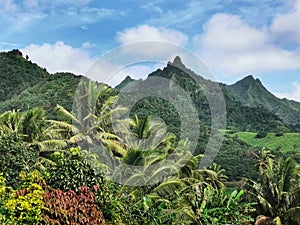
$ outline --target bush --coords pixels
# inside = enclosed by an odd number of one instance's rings
[[[8,133],[8,134],[0,132],[0,163],[1,167],[0,170],[3,174],[6,180],[6,185],[11,186],[16,189],[21,186],[22,182],[23,182],[19,176],[20,171],[24,171],[28,172],[33,170],[37,158],[37,154],[34,149],[27,144],[23,143],[22,138],[16,135],[17,134],[12,134]]]
[[[284,133],[280,132],[279,132],[275,134],[276,137],[280,137],[284,135]]]
[[[79,186],[86,186],[91,187],[98,184],[102,183],[102,179],[103,179],[101,175],[96,173],[96,171],[86,162],[82,158],[79,151],[77,152],[75,151],[68,154],[68,152],[64,153],[56,152],[53,159],[57,164],[48,169],[47,170],[45,175],[47,184],[56,189],[59,189],[63,191],[73,190],[77,192]]]
[[[13,225],[33,225],[40,224],[43,217],[42,212],[45,208],[43,198],[44,191],[42,187],[39,183],[41,181],[41,177],[38,171],[35,171],[29,174],[23,173],[19,174],[24,182],[24,188],[20,190],[13,190],[12,188],[6,187],[4,178],[0,176],[0,224]]]
[[[100,225],[105,224],[105,221],[101,211],[98,209],[94,193],[99,187],[95,186],[91,188],[84,186],[78,187],[78,193],[76,193],[72,190],[65,192],[56,189],[49,192],[44,195],[44,199],[47,209],[45,213],[44,220],[45,224],[62,225],[66,224],[73,225],[87,225],[85,224],[94,225]]]
[[[256,138],[265,138],[266,137],[268,133],[266,132],[258,132],[255,137]]]

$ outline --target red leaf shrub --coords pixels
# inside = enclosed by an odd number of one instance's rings
[[[44,194],[45,205],[47,209],[45,213],[44,220],[46,224],[57,225],[67,224],[74,225],[87,225],[85,224],[94,225],[104,225],[105,221],[102,212],[98,209],[96,201],[93,190],[86,186],[82,186],[78,188],[78,192],[76,194],[72,189],[66,192],[56,189]]]

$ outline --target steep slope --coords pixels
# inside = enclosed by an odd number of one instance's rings
[[[41,106],[52,115],[52,111],[55,105],[59,104],[70,110],[72,106],[74,92],[81,77],[68,73],[49,74],[46,70],[28,60],[23,57],[21,52],[16,50],[5,53],[0,53],[0,112],[13,109],[18,109],[25,110],[30,107]],[[227,121],[229,129],[235,129],[243,131],[256,131],[261,130],[268,131],[287,130],[287,125],[300,126],[300,103],[287,100],[282,100],[278,99],[265,89],[259,80],[255,80],[252,76],[249,76],[233,85],[228,85],[220,84],[225,98],[227,110]],[[210,86],[213,82],[202,77],[185,67],[180,58],[176,57],[173,62],[169,62],[165,68],[152,72],[149,76],[158,76],[173,80],[186,91],[194,103],[199,113],[199,118],[204,126],[209,127],[211,114],[208,102],[204,90]],[[157,116],[165,119],[172,128],[174,133],[177,133],[180,121],[175,111],[167,102],[162,99],[156,99],[152,98],[145,101],[141,101],[133,109],[133,113],[139,113],[145,115],[150,113],[159,112]],[[133,81],[129,76],[116,88],[121,88],[129,83]],[[159,108],[163,104],[163,109]]]
[[[23,57],[21,52],[17,50],[5,53],[0,53],[0,76],[1,80],[0,85],[0,113],[9,110],[15,109],[26,110],[32,107],[41,107],[45,109],[50,117],[54,117],[54,108],[58,103],[66,108],[66,109],[71,110],[72,106],[74,93],[81,78],[82,77],[69,73],[62,73],[50,74],[44,69],[40,67],[36,64],[29,61]]]
[[[251,107],[234,98],[234,93],[229,92],[226,85],[222,84],[219,84],[223,92],[227,110],[227,124],[229,129],[234,129],[246,131],[258,131],[262,130],[265,131],[288,130],[288,129],[283,122],[278,116],[262,107],[261,106]],[[198,111],[201,122],[206,126],[210,126],[211,113],[208,100],[204,90],[212,87],[214,82],[206,79],[196,74],[184,65],[178,55],[173,62],[169,62],[167,66],[161,70],[159,69],[149,75],[148,77],[157,76],[173,80],[175,82],[187,92],[193,101]],[[145,115],[150,112],[154,112],[153,106],[149,107],[146,103],[144,104],[139,103],[139,113]],[[127,78],[117,87],[122,87],[134,80]],[[160,114],[167,114],[167,112],[160,112]],[[154,105],[159,105],[157,101]],[[241,92],[244,90],[241,87]]]
[[[252,108],[264,108],[270,112],[277,115],[281,119],[287,124],[291,125],[295,125],[300,124],[300,103],[293,101],[285,99],[280,99],[272,94],[264,87],[259,79],[254,79],[253,75],[250,75],[232,85],[225,85],[225,89],[233,96],[235,100],[241,102],[242,104]]]
[[[0,53],[0,101],[4,101],[20,94],[23,90],[36,84],[42,80],[49,75],[46,70],[41,68],[37,65],[23,58],[22,53],[18,50],[12,50],[12,51],[5,53],[4,52]]]

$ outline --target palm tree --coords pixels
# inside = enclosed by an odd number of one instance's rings
[[[225,170],[221,168],[221,166],[215,163],[213,163],[210,167],[209,169],[203,169],[202,172],[204,179],[209,185],[216,189],[219,189],[224,187],[224,183],[228,178],[225,174]]]
[[[7,133],[12,133],[22,138],[22,141],[35,149],[38,153],[37,164],[43,168],[43,165],[45,162],[49,164],[53,164],[55,163],[48,159],[47,155],[52,152],[65,146],[66,146],[66,142],[60,138],[60,135],[56,132],[57,130],[46,118],[44,110],[40,108],[33,108],[24,112],[16,111],[9,111],[4,113],[0,115],[0,130]]]
[[[18,133],[22,132],[22,126],[23,118],[23,114],[18,111],[12,110],[14,111],[7,111],[0,115],[0,129],[5,132]]]
[[[99,84],[90,80],[82,80],[77,89],[73,106],[73,111],[70,112],[58,104],[56,108],[57,112],[61,114],[63,121],[51,121],[52,123],[65,130],[69,134],[68,142],[71,144],[78,144],[84,149],[89,150],[91,147],[100,145],[105,147],[111,151],[116,155],[121,156],[125,154],[124,146],[121,143],[121,139],[116,135],[111,132],[111,124],[110,117],[115,113],[117,113],[128,110],[123,107],[113,107],[116,100],[117,96],[109,96],[113,93],[112,88],[105,84]]]
[[[276,162],[273,155],[267,154],[267,156],[263,150],[262,155],[265,161],[259,161],[259,172],[260,176],[258,181],[248,180],[245,181],[245,187],[251,199],[255,200],[258,203],[257,210],[258,215],[263,215],[268,217],[275,218],[285,224],[295,223],[300,224],[298,215],[300,214],[300,201],[297,199],[300,195],[300,179],[299,177],[300,171],[295,162],[292,158],[281,158]]]
[[[120,124],[119,130],[120,136],[122,136],[127,149],[143,150],[156,149],[163,149],[166,151],[172,147],[176,141],[176,137],[173,133],[168,133],[166,128],[164,124],[160,121],[153,119],[150,115],[141,118],[135,115],[133,119],[127,120],[127,123]]]

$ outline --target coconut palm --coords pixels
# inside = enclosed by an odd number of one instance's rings
[[[64,119],[63,121],[51,121],[52,123],[65,130],[69,134],[68,141],[71,144],[76,144],[85,149],[89,150],[92,146],[103,146],[111,151],[116,155],[121,156],[125,154],[124,146],[121,143],[121,139],[116,135],[112,133],[111,121],[110,117],[115,113],[119,113],[128,109],[121,107],[113,107],[118,96],[109,96],[113,93],[112,88],[105,84],[101,84],[88,80],[82,80],[78,86],[73,105],[73,111],[70,112],[60,105],[57,105],[56,110]]]
[[[17,133],[21,133],[22,131],[23,114],[19,111],[14,110],[10,111],[7,111],[0,115],[0,129],[5,132]]]
[[[251,199],[256,201],[258,203],[257,210],[258,215],[262,215],[273,218],[273,219],[277,217],[284,224],[296,223],[299,224],[300,209],[300,203],[299,199],[300,193],[300,181],[299,177],[300,171],[298,167],[296,167],[296,162],[291,158],[280,158],[277,162],[272,155],[267,156],[263,151],[262,154],[264,158],[264,162],[260,162],[259,172],[260,176],[258,181],[246,180],[245,187]]]
[[[221,168],[221,166],[215,163],[214,163],[207,169],[200,170],[203,175],[205,181],[211,186],[216,189],[222,188],[224,187],[224,183],[228,178],[225,174],[225,170]]]
[[[4,113],[0,115],[0,130],[7,133],[12,133],[20,137],[21,137],[22,141],[28,144],[35,149],[38,153],[37,164],[43,168],[43,163],[54,164],[54,162],[48,159],[49,152],[50,153],[65,146],[66,146],[66,142],[60,138],[60,135],[56,132],[57,130],[46,118],[45,114],[43,109],[39,108],[33,108],[24,112],[16,111],[9,111]]]

